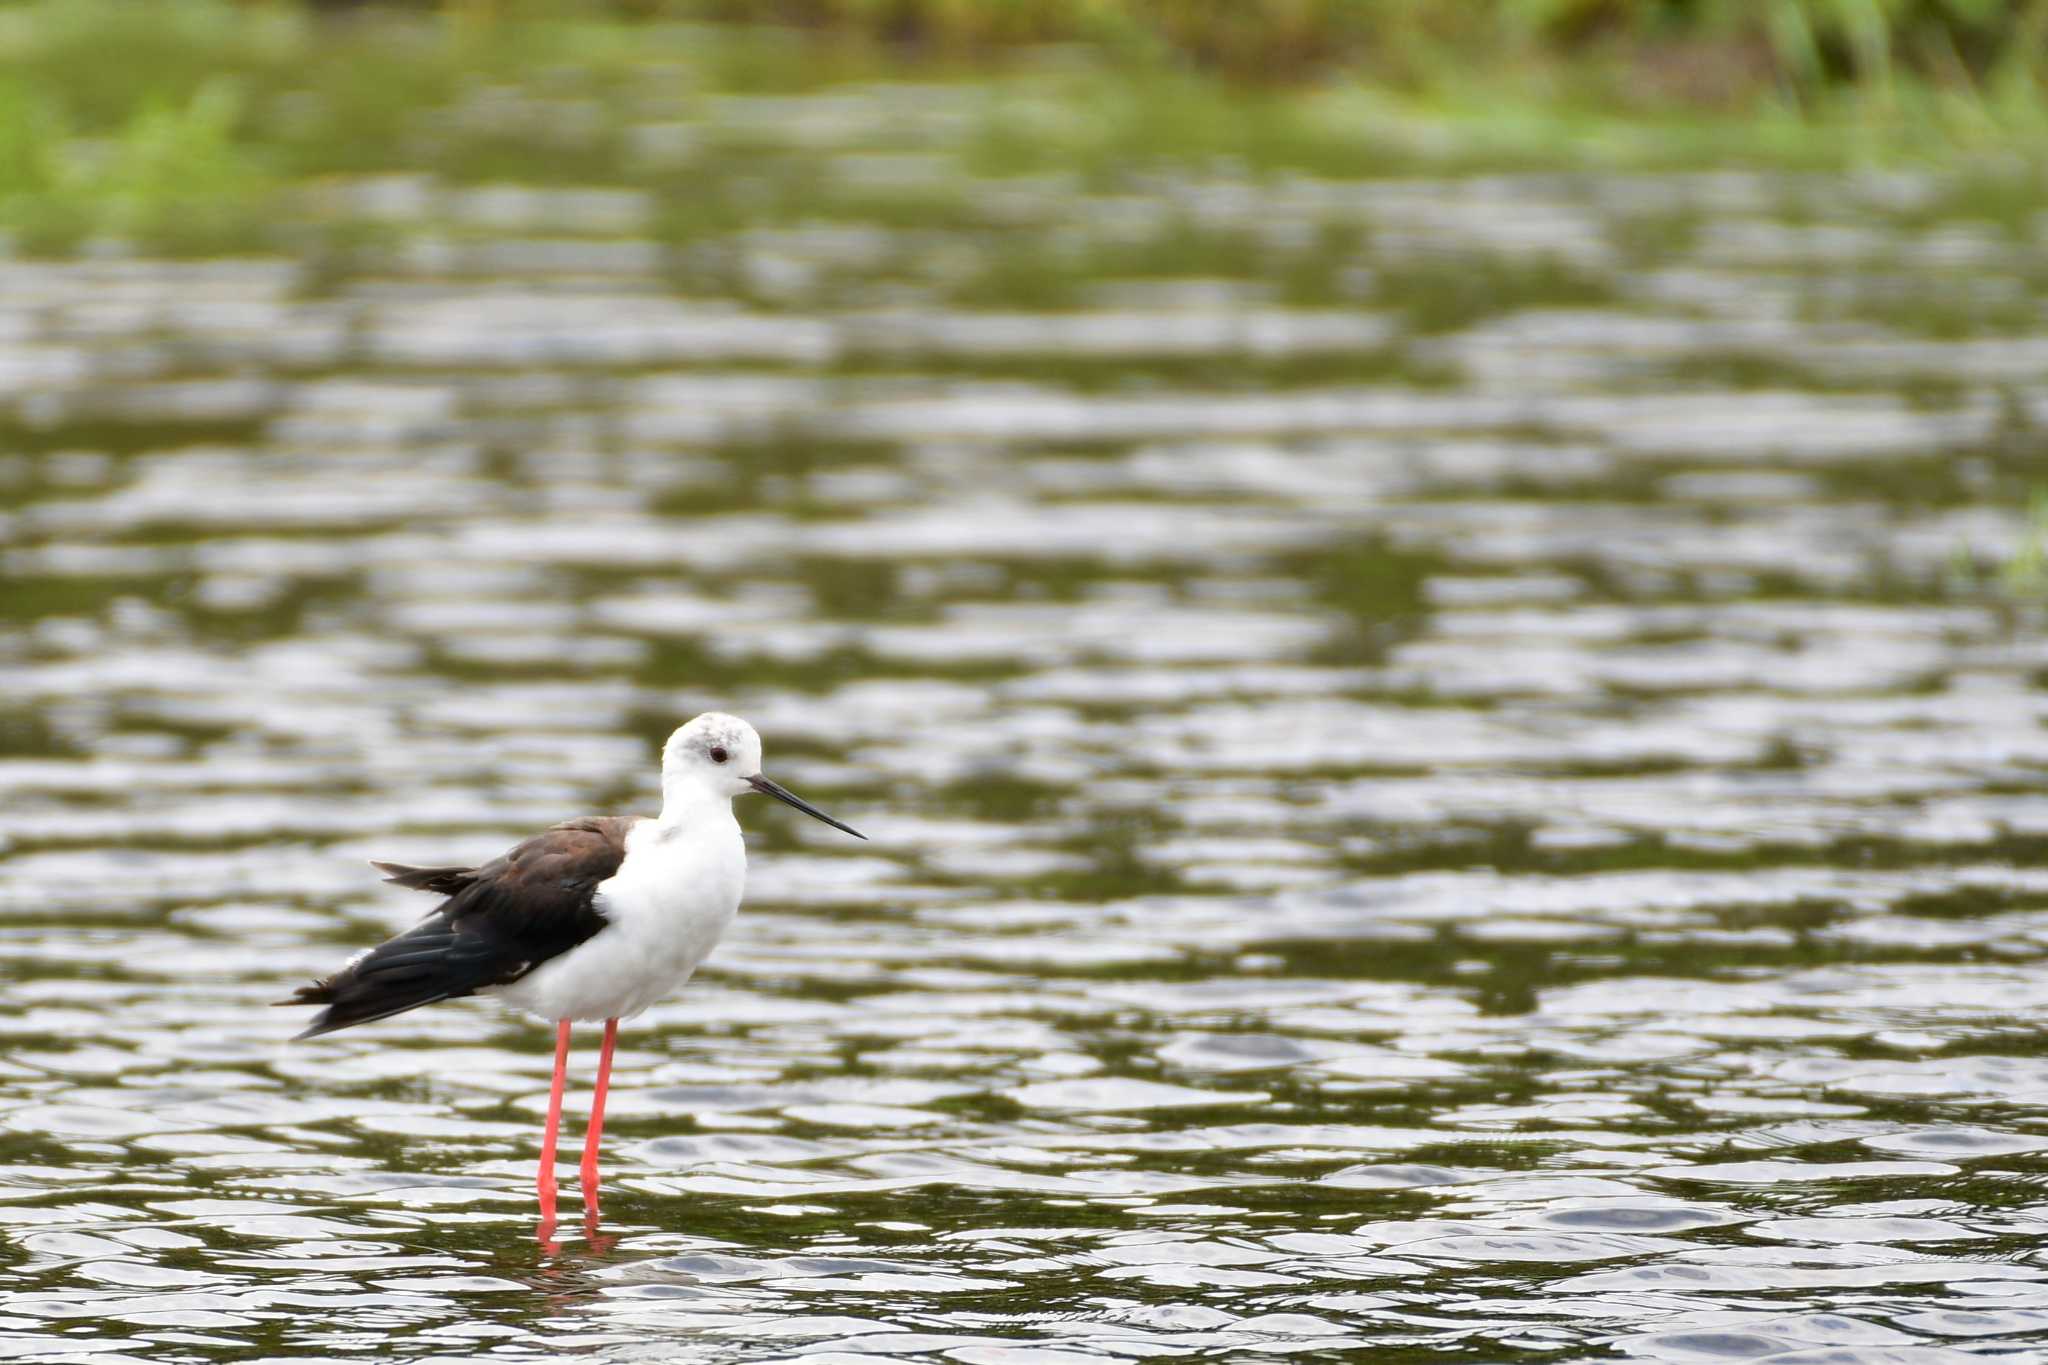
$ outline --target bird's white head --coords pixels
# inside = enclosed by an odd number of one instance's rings
[[[665,819],[708,801],[728,802],[734,797],[752,792],[766,794],[858,838],[867,837],[766,778],[762,771],[762,745],[758,733],[744,720],[726,713],[706,712],[674,731],[664,746],[662,777]]]
[[[761,774],[762,746],[758,733],[744,720],[726,713],[706,712],[672,732],[663,750],[663,783],[665,792],[681,783],[727,799],[752,790],[748,780]]]

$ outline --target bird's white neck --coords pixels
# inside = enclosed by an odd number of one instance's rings
[[[731,819],[731,796],[712,789],[693,775],[663,775],[663,801],[658,820],[663,825],[680,826],[698,823],[710,816],[721,814]]]

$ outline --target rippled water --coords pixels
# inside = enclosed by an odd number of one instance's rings
[[[2048,1060],[2037,1022],[2048,996],[2048,650],[2026,491],[2044,478],[2043,218],[1985,219],[1936,175],[1256,179],[1227,167],[1091,183],[974,178],[950,153],[963,92],[895,87],[698,105],[628,129],[646,176],[677,175],[738,128],[762,163],[707,162],[706,196],[813,179],[817,201],[679,245],[651,228],[673,188],[461,186],[417,175],[331,183],[314,211],[366,231],[339,259],[0,261],[0,1029],[0,1342],[29,1360],[461,1359],[1066,1361],[1252,1355],[1920,1362],[2048,1349]],[[297,1046],[269,999],[424,909],[364,860],[472,861],[565,814],[650,807],[658,738],[710,705],[758,723],[773,773],[874,836],[864,846],[760,804],[749,904],[705,975],[623,1036],[603,1226],[537,1242],[529,1183],[549,1065],[546,1030],[471,1001]],[[586,1101],[594,1038],[582,1039],[571,1115]]]

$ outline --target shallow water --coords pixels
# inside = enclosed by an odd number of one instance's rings
[[[326,184],[316,212],[376,228],[340,259],[0,261],[0,1031],[0,1334],[10,1359],[86,1361],[537,1358],[1031,1361],[1324,1356],[1923,1362],[2048,1350],[2047,860],[2048,644],[2026,494],[2044,475],[2042,218],[1985,221],[1941,178],[1748,175],[1330,179],[1158,171],[1110,187],[1026,177],[975,182],[950,155],[962,91],[895,87],[705,102],[629,130],[650,177],[740,129],[781,178],[819,177],[816,201],[681,244],[653,233],[661,196],[632,186],[463,187],[416,175]],[[549,1065],[546,1030],[464,1002],[299,1046],[270,1000],[424,909],[364,861],[481,859],[555,817],[649,806],[658,739],[710,705],[745,713],[767,735],[769,771],[874,837],[859,845],[774,807],[744,809],[756,855],[748,907],[700,980],[625,1032],[611,1111],[604,1219],[537,1240],[529,1183]],[[1047,313],[1004,270],[1012,253],[1046,272]],[[904,225],[935,184],[960,199],[940,225]],[[705,190],[745,203],[747,170],[716,160]]]

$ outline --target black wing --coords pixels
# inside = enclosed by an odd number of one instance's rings
[[[418,925],[363,954],[334,975],[301,989],[278,1005],[325,1005],[299,1038],[313,1037],[512,981],[601,931],[607,922],[594,905],[594,889],[618,870],[632,818],[604,817],[565,821],[479,868],[418,868],[376,863],[397,884],[448,897]]]

